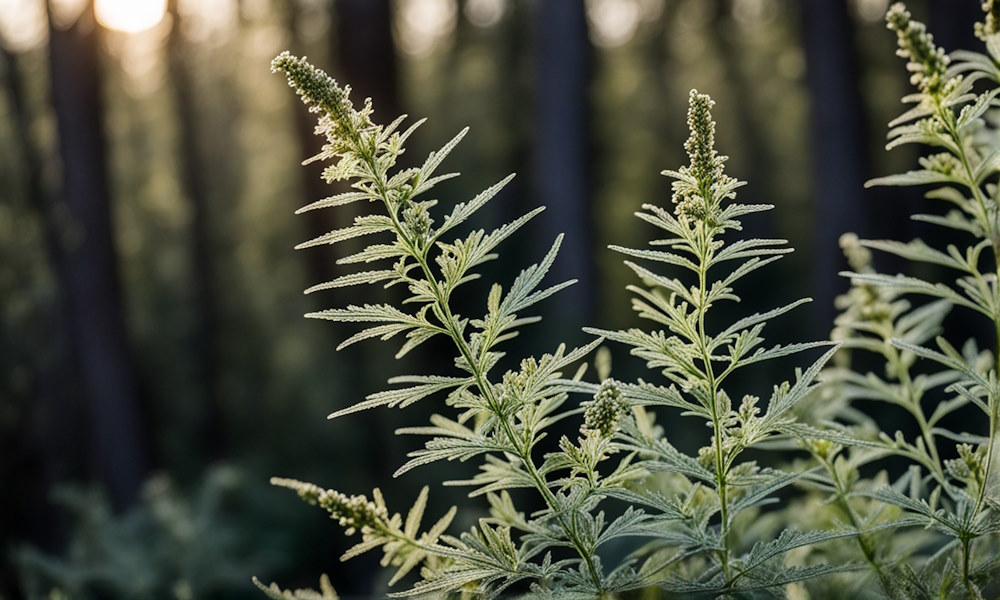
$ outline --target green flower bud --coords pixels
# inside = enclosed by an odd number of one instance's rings
[[[621,393],[618,382],[612,379],[606,379],[601,385],[593,400],[587,403],[584,415],[585,419],[584,429],[599,432],[604,438],[610,438],[618,429],[619,423],[628,406]]]

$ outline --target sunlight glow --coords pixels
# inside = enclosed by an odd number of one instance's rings
[[[39,46],[44,41],[46,34],[46,25],[44,8],[41,3],[30,0],[0,0],[0,27],[0,40],[10,51],[18,52]]]
[[[890,0],[852,0],[851,5],[857,15],[863,22],[871,24],[878,23],[882,21],[889,6]]]
[[[403,52],[415,56],[424,56],[431,53],[454,32],[457,20],[457,6],[455,0],[400,0],[398,4],[396,30],[398,43]]]
[[[587,15],[590,25],[590,36],[595,45],[604,48],[611,48],[621,46],[632,40],[641,24],[654,21],[663,13],[664,0],[586,0]]]
[[[508,0],[467,0],[464,6],[464,12],[467,19],[476,27],[485,28],[493,27],[501,21],[508,9]]]
[[[95,10],[98,21],[106,28],[129,33],[135,33],[149,29],[160,23],[166,13],[166,0],[96,0]]]

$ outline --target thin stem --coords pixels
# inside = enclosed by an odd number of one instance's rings
[[[867,537],[859,532],[862,526],[861,520],[847,498],[847,486],[840,476],[833,464],[828,459],[820,458],[821,462],[833,480],[835,485],[837,502],[847,515],[851,525],[858,532],[857,541],[864,557],[874,570],[885,592],[890,598],[894,597],[888,576],[884,571],[882,565],[878,562],[875,550]]]
[[[714,455],[716,486],[718,492],[720,505],[720,535],[724,549],[718,552],[727,583],[730,578],[729,552],[727,542],[729,523],[729,516],[727,492],[727,467],[723,445],[723,431],[719,409],[718,387],[714,372],[711,354],[708,347],[708,337],[705,323],[706,307],[708,293],[707,276],[708,266],[711,261],[711,244],[712,234],[708,223],[702,222],[698,236],[700,265],[699,271],[698,344],[709,389],[710,407],[714,436]]]
[[[363,153],[365,162],[371,174],[379,195],[386,207],[397,235],[421,269],[432,290],[444,326],[471,371],[477,387],[483,395],[492,413],[498,418],[501,428],[550,510],[557,511],[557,501],[547,482],[538,470],[531,456],[532,444],[518,436],[503,413],[501,403],[496,397],[479,361],[475,358],[462,333],[458,320],[451,311],[447,294],[431,269],[425,253],[408,236],[389,200],[384,176],[378,172],[373,156]],[[598,590],[602,589],[601,578],[593,561],[593,557],[580,538],[574,523],[567,524],[563,515],[558,520],[562,529],[587,567],[593,583]]]
[[[974,172],[963,142],[951,119],[942,119],[958,151],[958,156],[967,177],[966,185],[971,191],[981,213],[981,217],[993,250],[995,285],[1000,281],[1000,239],[990,215],[981,189],[975,178]],[[971,515],[974,520],[982,508],[992,469],[997,423],[997,408],[1000,403],[994,390],[990,390],[988,401],[989,409],[989,437],[987,444],[984,479],[978,490],[974,511]],[[971,538],[962,537],[963,553],[963,565],[962,570],[963,582],[972,594],[973,585],[970,579],[971,559]],[[994,306],[993,322],[995,335],[994,355],[996,360],[994,373],[1000,374],[1000,315],[996,314]],[[975,268],[976,279],[982,281],[982,277]]]
[[[981,189],[975,179],[972,168],[960,136],[950,122],[946,120],[949,132],[958,149],[958,157],[962,164],[968,179],[966,185],[972,192],[982,214],[983,222],[992,245],[996,280],[995,285],[1000,283],[1000,238],[995,230],[993,221],[989,217],[989,213]],[[989,436],[985,461],[986,469],[984,480],[978,491],[974,514],[977,515],[981,510],[990,476],[995,444],[994,440],[996,432],[998,399],[992,391],[988,400],[990,411]],[[996,362],[994,366],[996,374],[1000,374],[1000,316],[993,314],[995,339],[994,354]]]
[[[913,384],[909,369],[903,365],[899,350],[892,346],[887,344],[888,350],[886,357],[892,365],[903,388],[904,398],[908,410],[915,418],[921,431],[921,435],[927,447],[933,465],[928,465],[932,474],[939,483],[950,490],[951,487],[947,480],[936,443],[936,439],[932,432]],[[883,336],[883,341],[888,342],[889,338]]]

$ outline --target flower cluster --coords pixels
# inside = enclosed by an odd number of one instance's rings
[[[329,512],[332,518],[338,521],[339,525],[345,528],[345,534],[350,535],[357,530],[374,529],[384,524],[388,519],[388,513],[385,507],[376,504],[363,495],[348,496],[334,490],[325,489],[313,484],[290,479],[278,478],[272,478],[271,483],[278,486],[285,487],[295,490],[301,499],[311,505],[319,506]]]
[[[689,97],[689,107],[687,118],[690,135],[684,146],[690,159],[690,166],[681,167],[678,180],[673,185],[674,194],[672,200],[676,205],[675,212],[677,216],[687,220],[704,221],[714,225],[721,200],[729,196],[735,180],[723,174],[724,164],[728,157],[718,154],[714,147],[715,123],[710,112],[715,102],[707,95],[691,90]]]
[[[350,123],[356,112],[349,99],[351,86],[340,86],[322,70],[309,63],[305,58],[295,57],[286,50],[272,60],[271,69],[273,73],[284,72],[290,85],[309,108],[310,112],[327,114],[340,123]]]
[[[907,69],[911,74],[911,83],[922,91],[932,96],[936,96],[942,93],[946,85],[945,73],[949,63],[949,59],[944,50],[934,44],[933,36],[929,33],[923,23],[912,20],[912,16],[903,3],[894,3],[886,14],[887,27],[896,33],[898,45],[897,55],[908,60]]]
[[[918,159],[919,164],[927,170],[950,176],[961,171],[963,167],[959,159],[949,152],[943,152],[934,154],[924,157]]]
[[[894,312],[892,304],[894,294],[877,286],[855,280],[847,293],[836,298],[835,305],[839,310],[846,311],[837,320],[830,339],[840,341],[850,338],[860,326],[866,329],[891,327],[891,318]],[[873,273],[872,254],[870,250],[862,245],[858,236],[852,232],[841,236],[839,242],[852,270],[857,273]]]
[[[602,383],[593,400],[585,404],[585,419],[584,430],[598,432],[602,437],[609,438],[617,431],[621,419],[625,413],[628,405],[624,399],[617,381],[610,379],[606,379]]]
[[[986,467],[985,462],[985,447],[974,448],[969,444],[957,444],[958,458],[944,461],[945,467],[951,476],[965,484],[973,493],[977,493],[985,478]]]
[[[409,202],[403,212],[403,222],[412,240],[422,243],[428,239],[432,231],[433,219],[427,209],[426,203],[413,202]]]
[[[323,174],[324,179],[329,182],[349,179],[363,175],[365,170],[358,168],[363,162],[381,159],[380,155],[387,155],[388,161],[383,165],[385,169],[393,164],[396,156],[401,153],[393,139],[385,139],[382,127],[374,124],[371,118],[373,111],[370,99],[366,99],[361,110],[357,110],[349,98],[351,90],[350,86],[341,86],[321,69],[312,65],[303,57],[295,57],[286,51],[278,55],[271,63],[272,72],[285,74],[290,85],[312,112],[321,115],[315,132],[327,138],[322,152],[308,161],[337,159],[335,163],[325,167]],[[368,182],[360,182],[363,190]]]
[[[984,22],[975,24],[975,33],[976,37],[984,41],[991,36],[1000,32],[1000,5],[993,0],[987,0],[981,4],[985,15]]]

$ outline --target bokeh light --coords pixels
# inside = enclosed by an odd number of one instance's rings
[[[135,33],[150,29],[160,23],[166,12],[166,0],[95,0],[95,10],[98,21],[106,28],[129,33]]]

